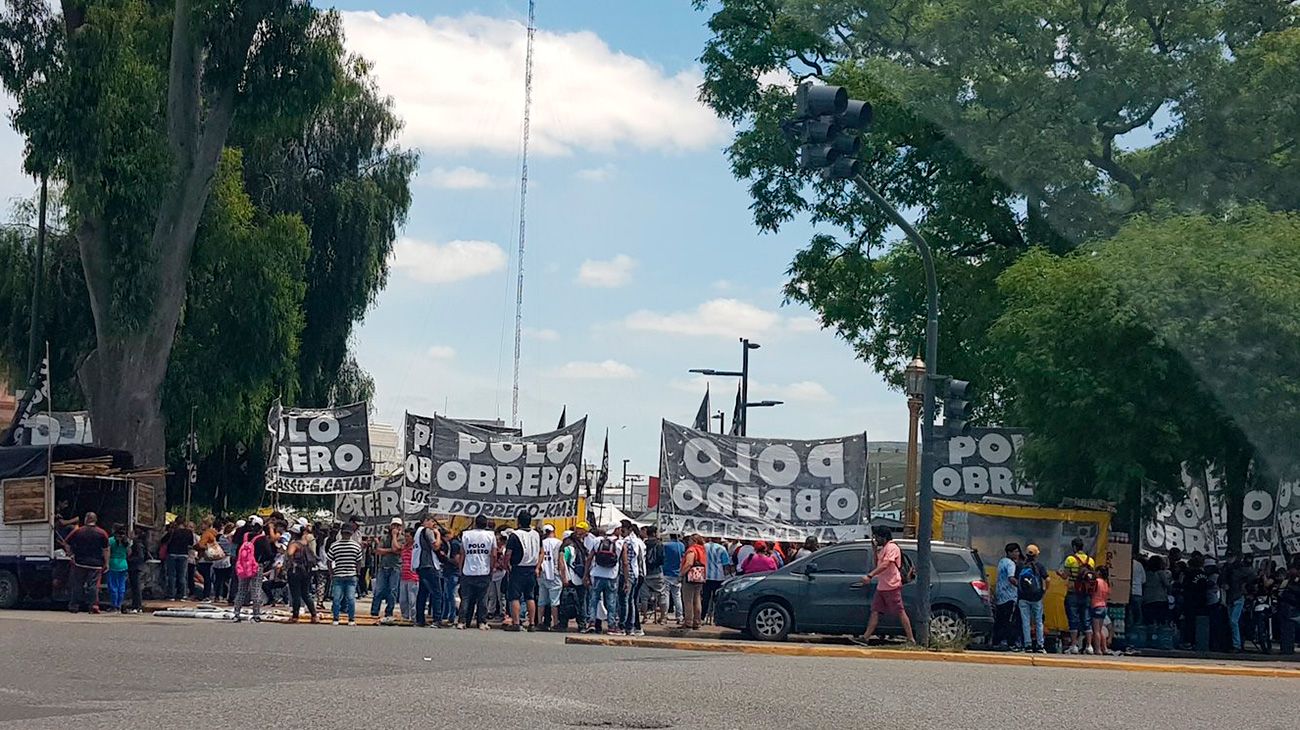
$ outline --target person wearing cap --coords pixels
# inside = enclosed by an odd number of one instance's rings
[[[363,557],[362,545],[355,540],[352,522],[342,526],[340,537],[329,548],[328,552],[333,576],[331,605],[333,625],[339,625],[341,612],[346,611],[349,625],[356,626],[355,617],[357,582],[360,563]]]
[[[1031,544],[1024,549],[1025,559],[1019,570],[1016,580],[1019,612],[1020,612],[1023,644],[1025,650],[1037,653],[1046,653],[1044,642],[1044,617],[1043,600],[1050,579],[1048,570],[1039,561],[1040,550],[1037,545]],[[1037,632],[1031,634],[1031,629]]]
[[[489,519],[480,513],[475,519],[473,528],[463,532],[460,538],[462,552],[461,579],[459,585],[461,602],[456,624],[458,629],[464,629],[473,625],[482,630],[488,630],[488,592],[491,585],[492,566],[497,554],[497,542],[495,534],[489,527]]]
[[[378,562],[373,584],[373,596],[371,602],[370,614],[372,618],[378,618],[383,603],[385,615],[380,624],[387,625],[394,623],[394,609],[397,602],[401,579],[401,556],[404,545],[404,523],[401,517],[392,517],[385,533],[379,537],[375,550]]]
[[[746,575],[751,575],[775,572],[778,568],[776,560],[773,556],[770,547],[765,541],[760,540],[753,543],[754,552],[749,555],[745,562],[741,567],[741,571]]]
[[[311,575],[317,561],[312,545],[309,541],[310,531],[300,524],[295,524],[289,530],[293,538],[286,551],[287,576],[292,619],[297,621],[304,603],[309,613],[312,624],[320,623],[315,600],[311,587]]]
[[[546,523],[542,530],[543,538],[540,545],[540,557],[537,568],[538,586],[538,607],[540,611],[541,625],[543,631],[560,630],[560,618],[559,613],[561,593],[567,578],[561,552],[561,540],[555,537],[555,526]]]
[[[565,630],[570,617],[574,618],[579,632],[586,631],[588,614],[586,581],[588,552],[583,542],[587,532],[587,522],[579,521],[573,531],[566,531],[563,536],[561,551],[561,558],[565,566],[566,579],[561,593],[560,624],[561,630]]]

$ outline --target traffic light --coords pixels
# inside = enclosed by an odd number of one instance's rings
[[[848,179],[860,174],[859,153],[861,149],[861,134],[871,123],[872,109],[869,103],[858,100],[850,100],[844,87],[819,85],[806,82],[797,88],[796,97],[800,168],[806,170],[823,170],[823,175],[831,179]]]
[[[966,419],[969,406],[969,401],[973,394],[970,382],[951,378],[946,378],[943,403],[944,421],[943,427],[949,437],[969,434],[970,426]]]

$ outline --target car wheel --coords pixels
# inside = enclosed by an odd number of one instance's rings
[[[937,608],[932,611],[929,630],[931,642],[944,646],[948,646],[967,643],[970,638],[970,629],[965,619],[956,611],[946,608]]]
[[[748,633],[755,638],[764,641],[782,641],[787,638],[792,628],[792,617],[789,610],[784,606],[774,601],[762,602],[751,611],[748,626]]]
[[[19,585],[17,577],[11,572],[7,571],[0,571],[0,609],[11,609],[18,605],[19,598]]]

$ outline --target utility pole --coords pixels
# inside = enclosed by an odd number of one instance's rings
[[[630,459],[623,459],[623,473],[622,480],[623,502],[623,510],[625,515],[629,507],[628,471],[627,470]]]

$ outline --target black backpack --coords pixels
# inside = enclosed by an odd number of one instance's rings
[[[607,537],[602,537],[593,552],[593,559],[596,565],[602,567],[609,568],[617,566],[619,562],[618,547],[616,542],[613,538]]]
[[[911,556],[906,552],[900,551],[900,573],[902,581],[904,585],[914,582],[916,578],[915,564]]]
[[[1042,599],[1045,592],[1042,577],[1037,563],[1026,563],[1019,571],[1017,575],[1018,591],[1018,598],[1027,601],[1037,601]]]
[[[653,545],[648,546],[646,561],[647,572],[652,573],[661,571],[664,563],[664,549],[662,543],[656,541]]]

